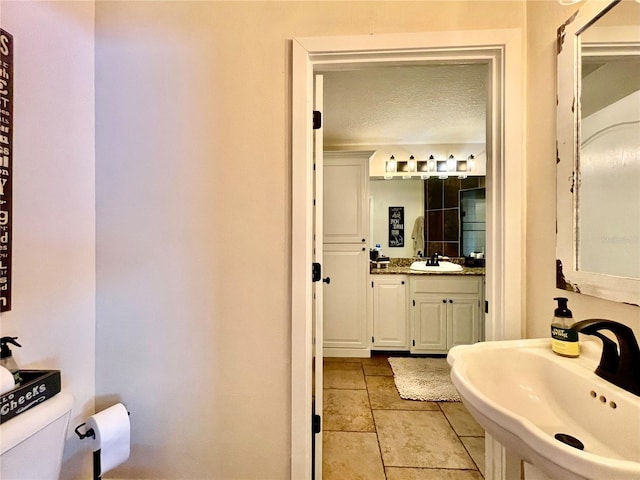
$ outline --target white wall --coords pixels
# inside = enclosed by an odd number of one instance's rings
[[[420,216],[424,216],[424,182],[420,179],[397,180],[371,180],[369,188],[372,201],[370,214],[372,231],[371,247],[380,242],[383,255],[395,258],[414,257],[412,234],[416,219]],[[405,243],[404,247],[389,247],[389,206],[399,206],[404,207],[404,235]],[[424,251],[423,245],[419,249]]]
[[[385,33],[467,29],[523,27],[523,2],[406,2],[400,7],[397,2],[273,2],[100,2],[96,4],[97,176],[97,405],[106,404],[109,398],[121,398],[131,410],[133,450],[129,463],[113,472],[113,478],[146,478],[287,479],[290,474],[290,234],[291,230],[290,101],[290,40],[297,36]]]
[[[23,348],[14,348],[14,354],[21,368],[61,369],[63,387],[74,395],[75,402],[64,454],[63,478],[90,478],[91,454],[86,445],[82,445],[73,431],[94,409],[95,309],[95,209],[94,163],[94,6],[92,2],[2,2],[0,6],[2,28],[13,34],[15,46],[14,71],[13,240],[13,311],[2,313],[0,325],[2,335],[18,336]]]

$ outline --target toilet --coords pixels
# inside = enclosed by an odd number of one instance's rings
[[[0,479],[5,480],[55,480],[59,478],[66,435],[73,403],[73,396],[64,390],[41,404],[7,421],[0,425]]]

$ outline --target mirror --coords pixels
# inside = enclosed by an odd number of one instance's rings
[[[616,301],[640,305],[640,4],[633,0],[618,0],[607,2],[588,0],[558,31],[557,192],[557,262],[556,287]]]
[[[470,176],[463,178],[453,176],[443,179],[434,176],[424,180],[419,178],[405,179],[370,179],[370,220],[372,245],[380,244],[384,255],[393,258],[411,258],[419,254],[424,257],[437,253],[452,257],[468,256],[473,252],[486,252],[486,213],[485,176]],[[402,208],[402,242],[393,241],[390,225],[392,209]]]

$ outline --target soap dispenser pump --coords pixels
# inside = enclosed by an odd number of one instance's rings
[[[571,328],[572,311],[567,308],[568,299],[563,297],[558,297],[553,299],[558,302],[558,306],[554,311],[554,317],[551,326],[551,334],[552,338],[551,343],[552,350],[557,354],[568,357],[578,357],[580,354],[578,338],[578,332]]]
[[[13,374],[16,385],[17,387],[22,380],[19,373],[19,368],[15,360],[12,355],[12,352],[8,344],[10,343],[18,347],[22,346],[16,341],[18,337],[7,337],[9,336],[0,338],[0,365],[6,368]]]

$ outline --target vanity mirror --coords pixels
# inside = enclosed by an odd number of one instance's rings
[[[423,180],[419,178],[407,179],[398,178],[389,180],[372,178],[369,185],[370,193],[370,203],[369,207],[372,244],[381,244],[384,255],[393,258],[409,258],[419,254],[428,257],[436,253],[452,257],[468,256],[473,252],[486,252],[486,176],[470,176],[465,178],[451,177],[445,180],[434,176]],[[402,206],[404,214],[404,241],[402,247],[391,244],[389,231],[390,209]]]
[[[558,30],[557,191],[557,264],[556,287],[620,302],[640,305],[640,4],[634,0],[619,0],[611,1],[589,0]]]

